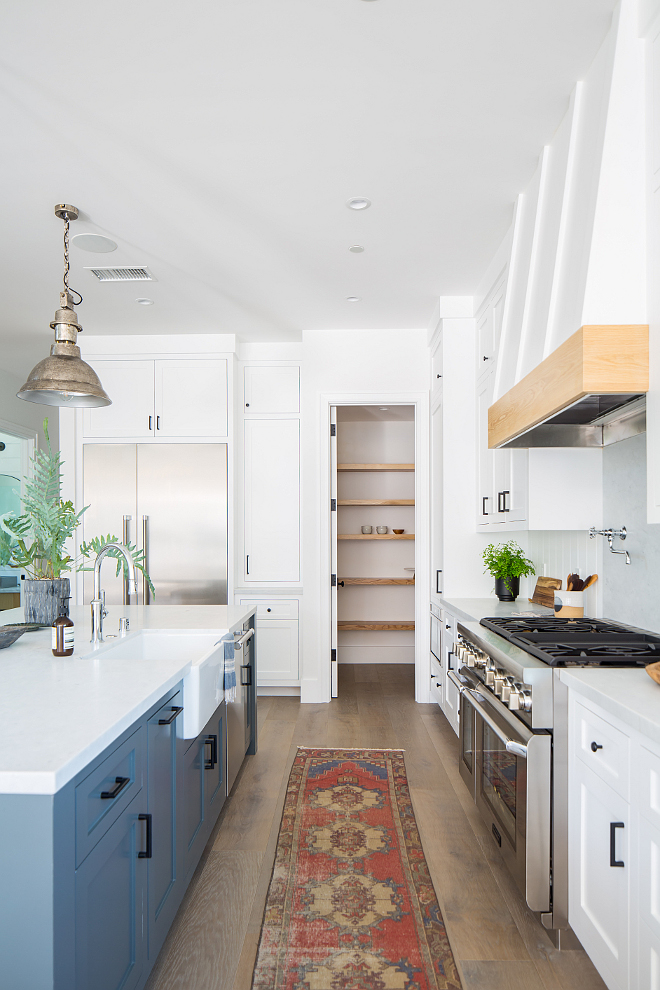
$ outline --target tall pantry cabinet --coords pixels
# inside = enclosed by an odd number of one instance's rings
[[[236,476],[242,484],[242,496],[237,499],[236,603],[256,605],[259,652],[257,666],[259,688],[297,691],[299,684],[299,617],[302,588],[300,533],[301,519],[300,490],[300,368],[299,363],[250,361],[239,366],[237,422],[242,435],[241,453],[242,461]]]

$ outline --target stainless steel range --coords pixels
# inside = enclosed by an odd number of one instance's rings
[[[481,623],[459,623],[449,677],[460,692],[460,772],[530,908],[539,914],[543,924],[554,936],[556,944],[561,944],[563,933],[568,934],[568,778],[568,692],[558,676],[561,666],[643,666],[660,659],[660,636],[609,621],[522,616],[482,618]]]

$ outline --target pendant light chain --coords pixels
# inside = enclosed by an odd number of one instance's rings
[[[65,218],[64,223],[64,271],[63,280],[65,291],[69,293],[69,272],[70,268],[69,259],[69,220]]]
[[[82,295],[76,290],[70,288],[69,283],[70,262],[69,261],[69,231],[70,223],[68,218],[64,218],[64,266],[63,283],[66,294],[73,293],[79,297],[77,302],[73,305],[80,305],[83,300]]]

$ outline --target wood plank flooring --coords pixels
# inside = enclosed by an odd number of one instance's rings
[[[414,700],[414,669],[413,665],[343,665],[339,667],[339,698],[327,705],[301,705],[295,697],[258,698],[259,753],[247,758],[214,831],[145,990],[249,990],[289,771],[298,745],[316,746],[403,748],[413,803],[425,852],[465,990],[606,990],[586,954],[580,950],[558,952],[522,900],[458,773],[456,737],[436,705],[417,705]]]

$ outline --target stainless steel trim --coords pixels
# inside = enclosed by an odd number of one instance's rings
[[[578,424],[562,423],[552,423],[552,418],[591,399],[599,393],[590,393],[551,415],[550,421],[533,426],[504,444],[500,445],[499,449],[542,447],[601,447],[646,432],[646,394],[639,395],[620,406],[587,423]]]
[[[447,672],[447,676],[454,685],[458,690],[461,696],[468,686],[467,680],[463,679],[463,681],[459,680],[459,676],[456,675],[453,669],[450,668]]]
[[[243,634],[239,638],[234,640],[234,649],[242,649],[245,644],[254,636],[254,628],[250,628]]]
[[[122,532],[122,544],[129,547],[129,524],[132,520],[132,515],[123,515]],[[123,572],[122,587],[123,605],[130,605],[130,594],[128,584],[128,579],[126,570],[124,567]]]
[[[508,736],[497,722],[490,714],[481,702],[486,700],[476,691],[472,689],[464,689],[462,696],[469,702],[505,745],[506,751],[527,760],[528,755],[527,745]],[[533,733],[530,732],[528,736],[533,737]]]
[[[144,556],[143,559],[144,570],[143,575],[143,604],[146,605],[150,604],[150,587],[146,576],[149,571],[149,554],[148,529],[149,515],[142,515],[142,547]]]

